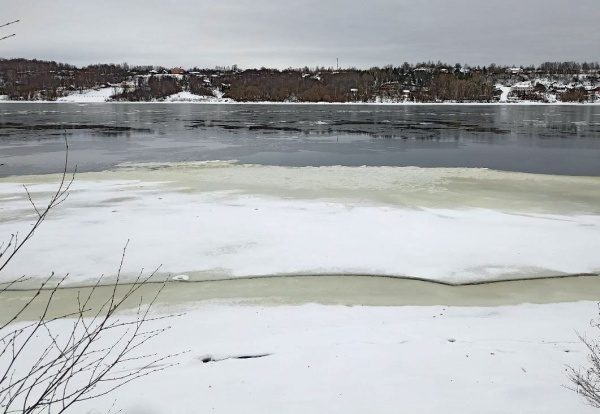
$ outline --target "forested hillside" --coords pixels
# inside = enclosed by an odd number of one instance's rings
[[[431,62],[359,69],[355,68],[339,69],[320,67],[279,70],[266,68],[241,70],[236,66],[207,69],[191,68],[187,69],[146,66],[131,66],[127,64],[98,64],[79,68],[72,65],[54,62],[22,59],[0,59],[0,95],[10,100],[55,100],[75,93],[112,87],[107,99],[117,101],[159,101],[181,92],[186,92],[195,96],[215,97],[241,102],[489,102],[522,100],[544,102],[566,101],[593,102],[600,98],[600,67],[599,63],[547,62],[535,67],[511,67],[492,64],[488,66],[451,65]]]

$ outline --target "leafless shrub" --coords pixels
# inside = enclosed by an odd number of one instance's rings
[[[600,341],[596,338],[590,338],[583,334],[578,333],[578,337],[588,350],[588,367],[567,367],[567,375],[570,384],[565,387],[578,393],[592,406],[596,408],[600,408]],[[599,318],[595,319],[590,322],[591,326],[600,330],[600,315]],[[600,303],[599,305],[599,316],[600,314]]]
[[[154,322],[168,317],[149,318],[149,312],[165,284],[158,287],[150,301],[145,305],[139,289],[148,284],[158,269],[146,277],[141,271],[132,284],[121,285],[121,272],[127,249],[127,244],[123,250],[116,278],[108,287],[109,294],[105,295],[99,291],[107,288],[101,276],[87,294],[77,293],[75,310],[52,316],[51,309],[53,300],[68,276],[58,277],[52,274],[39,286],[23,304],[0,322],[0,413],[63,413],[77,403],[103,396],[126,384],[139,378],[172,366],[172,355],[162,356],[144,353],[143,345],[169,328],[148,328]],[[25,191],[38,217],[30,231],[20,239],[18,234],[12,234],[7,242],[0,246],[0,273],[30,239],[52,210],[66,199],[75,175],[67,174],[68,158],[68,144],[66,143],[65,167],[57,189],[44,209],[37,206],[26,186]],[[138,301],[135,316],[120,320],[117,313],[134,300]],[[18,287],[29,279],[21,277],[14,280],[0,284],[0,295]],[[23,322],[24,311],[40,309],[34,321]],[[100,306],[91,305],[100,299]]]

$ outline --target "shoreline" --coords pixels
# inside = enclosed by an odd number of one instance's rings
[[[583,103],[575,102],[555,102],[551,103],[529,102],[473,102],[469,103],[447,102],[273,102],[269,101],[259,102],[210,101],[154,101],[150,102],[120,101],[42,101],[38,100],[32,101],[22,101],[0,100],[0,104],[74,104],[78,105],[87,104],[174,104],[223,105],[310,105],[347,106],[351,105],[356,106],[600,106],[600,102],[587,102]]]

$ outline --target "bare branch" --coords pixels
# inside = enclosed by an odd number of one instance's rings
[[[8,264],[33,235],[46,218],[50,211],[65,200],[68,195],[68,192],[74,180],[76,172],[76,166],[70,179],[67,179],[68,173],[69,147],[67,137],[65,131],[65,154],[64,167],[61,175],[61,179],[57,189],[51,198],[46,208],[42,211],[38,210],[26,186],[25,189],[28,195],[29,199],[35,210],[38,216],[36,221],[30,230],[21,241],[15,240],[14,248],[10,255],[1,261],[0,262],[0,273]]]
[[[142,287],[150,282],[160,267],[147,276],[141,271],[127,288],[120,284],[129,240],[122,251],[116,278],[109,286],[108,297],[101,300],[99,305],[92,305],[103,295],[103,275],[92,285],[88,294],[76,294],[76,311],[62,313],[58,316],[51,316],[52,302],[67,277],[58,278],[52,273],[0,327],[0,414],[17,413],[31,414],[44,412],[63,413],[78,402],[101,397],[135,380],[174,365],[171,361],[177,354],[162,356],[143,352],[144,344],[171,328],[162,326],[147,328],[148,324],[161,324],[163,320],[172,316],[150,317],[150,311],[167,282],[159,286],[147,305],[140,294],[135,317],[120,321],[116,314],[139,294]],[[66,200],[75,176],[68,176],[68,144],[65,133],[65,160],[60,182],[45,208],[39,208],[28,188],[24,186],[29,201],[38,216],[29,232],[21,240],[15,232],[7,242],[0,245],[0,273],[28,241],[54,208]],[[24,315],[24,311],[41,306],[40,314],[33,323],[14,326]],[[28,279],[23,276],[12,281],[0,283],[0,294],[11,290]],[[64,323],[70,324],[65,331]]]
[[[14,21],[13,21],[0,25],[0,28],[4,27],[20,22],[20,20],[16,20]]]
[[[0,29],[1,28],[20,22],[20,20],[17,20],[13,21],[0,25]],[[5,39],[10,38],[14,36],[16,36],[16,34],[11,34],[0,38],[0,41]]]
[[[580,340],[586,347],[588,351],[588,364],[587,368],[567,366],[567,376],[570,384],[564,387],[571,390],[582,396],[588,404],[596,408],[600,408],[600,343],[597,338],[591,339],[583,334],[577,333]],[[593,328],[600,329],[600,318],[590,321],[590,324]],[[598,305],[600,315],[600,302]]]

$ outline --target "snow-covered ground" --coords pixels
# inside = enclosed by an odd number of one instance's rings
[[[92,89],[81,92],[74,92],[64,97],[58,98],[55,102],[72,103],[92,103],[107,102],[111,100],[111,96],[122,92],[122,87],[108,87],[104,88]],[[216,96],[204,96],[192,94],[191,92],[183,91],[176,94],[169,96],[159,102],[176,103],[226,103],[231,102],[231,100],[223,97],[223,93],[216,93]]]
[[[161,275],[167,277],[184,273],[194,280],[289,274],[372,274],[413,277],[450,283],[461,283],[600,272],[600,178],[544,176],[475,169],[433,169],[378,167],[353,168],[349,167],[293,168],[210,163],[132,165],[119,171],[78,174],[68,200],[54,211],[20,256],[1,274],[4,280],[25,274],[39,280],[52,272],[70,275],[70,283],[89,283],[102,274],[115,275],[121,247],[131,239],[124,271],[131,278],[142,268],[150,269],[162,264]],[[56,176],[7,178],[0,181],[0,234],[25,233],[35,216],[20,183],[26,183],[34,198],[41,204],[56,186]]]
[[[226,98],[222,98],[222,93],[217,96],[212,96],[196,95],[187,91],[183,91],[165,98],[164,102],[170,102],[193,103],[224,103],[231,102],[231,100]]]
[[[35,100],[31,101],[10,101],[6,95],[0,95],[0,101],[9,103],[99,103],[111,101],[111,96],[122,91],[122,87],[109,87],[86,90],[81,92],[71,92],[68,96],[61,97],[54,101]],[[462,103],[452,102],[424,103],[414,102],[404,99],[400,101],[391,99],[383,99],[379,97],[373,102],[353,102],[339,103],[317,102],[297,102],[293,101],[287,102],[242,102],[243,104],[266,105],[298,104],[303,105],[390,105],[394,106],[401,105],[494,105],[498,103],[477,103],[479,102]],[[196,95],[186,91],[171,95],[162,100],[153,101],[148,103],[199,103],[210,104],[239,103],[229,98],[224,98],[224,93],[215,88],[213,96]],[[498,104],[523,105],[546,105],[550,103],[558,105],[583,105],[578,102],[565,102],[557,101],[555,94],[546,93],[547,102],[540,102],[524,101],[517,98],[509,100],[508,96],[512,89],[512,86],[495,85],[503,91]],[[600,105],[600,101],[594,102],[585,102],[586,105]]]
[[[594,302],[581,302],[568,304],[524,305],[491,308],[431,307],[357,307],[310,305],[296,306],[242,306],[207,303],[157,309],[155,316],[187,311],[186,315],[150,324],[150,329],[170,324],[172,328],[137,351],[166,355],[190,351],[173,359],[179,365],[137,380],[102,398],[81,403],[73,412],[105,413],[113,405],[124,413],[179,414],[196,413],[329,413],[350,414],[403,412],[480,414],[485,413],[534,413],[555,414],[596,412],[575,393],[564,388],[566,365],[577,366],[585,363],[586,351],[577,338],[575,331],[590,332],[589,320],[598,312]],[[54,332],[68,336],[68,321],[55,324]],[[134,360],[118,372],[137,367]],[[238,357],[263,356],[258,358],[238,359]],[[124,322],[133,316],[120,316]],[[202,363],[210,357],[212,362]]]
[[[118,87],[109,87],[105,88],[92,89],[81,92],[76,92],[72,93],[67,96],[58,98],[56,102],[77,103],[92,103],[105,102],[109,101],[111,96],[122,92],[122,88]]]
[[[503,103],[508,102],[508,96],[511,91],[511,87],[507,86],[497,85],[495,86],[502,91],[502,93],[499,102]]]

